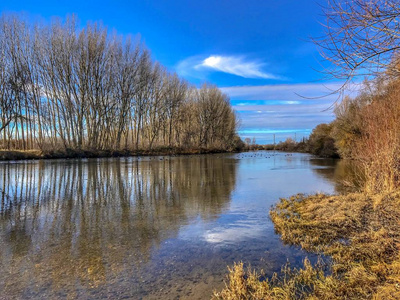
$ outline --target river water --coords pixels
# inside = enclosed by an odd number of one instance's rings
[[[268,276],[277,271],[288,261],[294,266],[299,266],[305,257],[316,257],[297,248],[282,244],[268,216],[269,208],[281,198],[298,193],[313,193],[317,192],[336,193],[342,190],[341,184],[345,171],[342,164],[336,160],[318,159],[306,154],[291,154],[279,152],[258,151],[235,154],[220,154],[189,156],[5,162],[0,163],[0,299],[209,299],[213,291],[223,288],[228,265],[240,260],[257,269],[263,269]]]

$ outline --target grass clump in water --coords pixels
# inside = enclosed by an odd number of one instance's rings
[[[251,270],[244,270],[243,264],[237,264],[229,270],[228,283],[223,291],[214,294],[215,299],[400,299],[400,192],[377,194],[355,193],[347,195],[330,196],[319,194],[311,196],[307,196],[300,194],[287,199],[283,199],[271,210],[270,215],[276,230],[281,236],[284,243],[301,246],[305,250],[331,257],[329,274],[325,273],[320,263],[314,266],[306,259],[303,268],[299,269],[284,268],[281,276],[275,275],[269,280],[261,280],[262,276]]]

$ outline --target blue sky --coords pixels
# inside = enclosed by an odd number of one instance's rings
[[[318,22],[324,22],[320,5],[326,4],[326,0],[241,0],[202,0],[110,1],[75,1],[37,0],[33,1],[3,0],[0,4],[0,11],[5,12],[24,12],[31,18],[48,20],[54,16],[64,17],[75,12],[83,25],[88,21],[100,21],[110,29],[114,29],[121,34],[140,34],[141,38],[150,49],[154,58],[192,83],[198,85],[205,81],[215,84],[230,96],[231,103],[241,119],[239,132],[242,137],[256,137],[258,143],[270,143],[275,132],[278,141],[290,137],[299,139],[309,134],[313,127],[322,122],[330,122],[333,118],[333,110],[327,110],[337,98],[337,95],[316,99],[308,99],[317,96],[326,95],[331,89],[335,89],[340,84],[332,82],[321,82],[322,74],[315,70],[321,70],[321,59],[315,46],[308,39],[322,35],[323,27]]]

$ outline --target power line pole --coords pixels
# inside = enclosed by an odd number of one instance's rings
[[[274,155],[275,153],[275,134],[273,134],[274,146]]]

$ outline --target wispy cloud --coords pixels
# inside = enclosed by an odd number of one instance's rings
[[[339,94],[331,93],[343,87],[341,83],[329,83],[325,84],[321,83],[305,83],[303,84],[282,84],[270,85],[248,86],[240,86],[222,87],[221,90],[227,94],[233,99],[258,100],[270,100],[291,101],[306,100],[310,98],[319,98],[333,102],[339,98]],[[360,86],[356,83],[349,87],[349,90],[348,94],[352,95],[356,94],[359,87]]]
[[[213,55],[206,57],[190,57],[178,63],[177,68],[178,73],[183,76],[201,77],[199,73],[214,71],[221,72],[245,78],[274,79],[283,79],[283,78],[274,74],[264,71],[265,63],[254,60],[250,60],[243,56],[233,56]]]
[[[230,56],[212,55],[203,60],[201,63],[195,66],[196,69],[203,68],[207,68],[226,73],[246,78],[252,78],[275,79],[279,79],[279,77],[270,73],[262,71],[263,64],[258,62],[246,60],[244,57],[236,56]]]
[[[241,126],[239,133],[242,138],[249,137],[256,137],[258,142],[273,142],[273,134],[276,134],[277,141],[296,136],[296,133],[298,139],[309,134],[314,127],[320,123],[324,123],[332,121],[334,117],[332,106],[339,97],[337,94],[330,94],[331,92],[340,88],[342,84],[338,83],[319,84],[315,83],[309,84],[306,83],[302,84],[286,84],[251,86],[234,86],[220,88],[230,96],[232,105],[241,119]],[[349,92],[353,97],[357,92],[357,85],[355,84]]]

